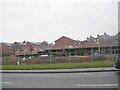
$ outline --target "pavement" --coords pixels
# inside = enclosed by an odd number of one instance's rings
[[[76,73],[89,72],[107,72],[120,71],[120,70],[113,67],[103,67],[101,68],[90,68],[76,69],[57,69],[43,70],[0,70],[0,73]]]

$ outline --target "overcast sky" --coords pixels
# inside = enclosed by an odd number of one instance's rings
[[[13,42],[17,41],[21,42],[25,40],[27,41],[38,42],[44,41],[44,40],[50,43],[55,41],[57,39],[62,36],[66,36],[71,38],[75,40],[84,40],[91,35],[95,37],[99,34],[101,35],[105,32],[111,35],[113,35],[117,34],[118,30],[118,1],[116,0],[1,0],[0,5],[0,28],[2,37],[1,40],[3,42],[9,42],[13,43]]]

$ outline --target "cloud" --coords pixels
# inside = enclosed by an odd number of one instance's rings
[[[30,0],[28,3],[28,0],[23,1],[17,0],[19,1],[13,0],[5,0],[3,5],[2,3],[2,11],[0,12],[2,15],[2,33],[3,37],[2,40],[5,41],[10,42],[27,40],[34,41],[42,41],[46,40],[47,41],[52,42],[57,38],[61,36],[66,35],[71,38],[76,39],[83,40],[90,35],[94,36],[98,34],[104,34],[102,33],[106,32],[109,34],[116,34],[118,30],[118,26],[117,22],[118,18],[117,6],[117,2],[113,2],[109,1],[105,2],[79,2],[78,0],[72,1],[74,0],[66,1],[68,0],[63,1],[47,0],[43,1],[43,0],[39,2],[40,1],[34,0],[36,1]]]

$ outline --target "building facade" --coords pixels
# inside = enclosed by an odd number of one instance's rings
[[[43,44],[41,48],[41,44],[36,43],[32,42],[14,42],[13,44],[5,43],[1,43],[2,47],[2,52],[11,52],[16,55],[22,55],[33,54],[37,55],[37,54],[39,55],[44,54],[61,56],[72,55],[89,55],[102,54],[106,55],[111,54],[118,54],[118,52],[116,51],[120,50],[120,32],[115,35],[109,35],[105,33],[103,35],[99,35],[98,33],[97,37],[91,37],[93,36],[87,37],[87,39],[82,41],[78,40],[74,40],[68,37],[64,36],[61,37],[56,40],[55,39],[55,44],[51,44],[49,47],[49,44],[43,48],[44,45]]]
[[[62,37],[58,39],[55,41],[55,45],[54,48],[64,48],[75,47],[77,45],[77,41],[67,37],[63,36]]]

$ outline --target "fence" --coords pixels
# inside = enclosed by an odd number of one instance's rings
[[[101,61],[110,60],[114,60],[114,56],[112,55],[106,55],[108,56],[104,55],[100,55],[102,56],[58,56],[60,57],[51,56],[39,57],[41,56],[36,57],[26,58],[22,59],[24,58],[18,58],[11,56],[13,57],[6,57],[2,58],[2,65],[16,65],[18,60],[20,63],[21,64],[48,64],[63,63],[73,63],[88,62]]]

